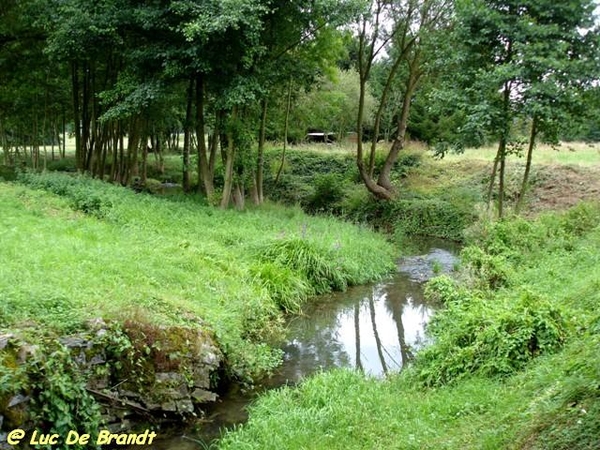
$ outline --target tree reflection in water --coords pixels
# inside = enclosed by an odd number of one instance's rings
[[[304,316],[292,319],[289,323],[289,334],[292,338],[283,349],[285,353],[284,365],[276,376],[269,383],[296,383],[304,377],[321,370],[339,367],[354,368],[376,376],[383,376],[392,371],[398,371],[414,356],[414,352],[426,343],[424,329],[435,307],[424,300],[422,283],[411,280],[410,274],[398,273],[391,280],[374,285],[349,288],[347,292],[332,294],[321,299],[312,307],[307,309]],[[451,253],[434,249],[419,261],[430,263],[435,259],[429,256],[444,253],[445,259],[454,258]]]

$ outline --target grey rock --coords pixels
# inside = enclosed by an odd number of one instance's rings
[[[169,401],[167,402],[163,402],[160,407],[161,410],[169,412],[176,412],[177,410],[177,406],[175,402],[173,401]]]
[[[7,407],[11,408],[21,404],[29,401],[29,397],[21,394],[18,394],[14,396],[9,400]]]
[[[213,392],[208,391],[201,389],[195,389],[191,394],[192,399],[197,403],[215,402],[216,401],[218,396]]]
[[[199,388],[210,388],[210,376],[208,368],[202,368],[198,367],[194,369],[193,376],[193,381],[194,387]]]
[[[181,400],[180,400],[176,403],[177,407],[177,411],[183,414],[190,414],[194,412],[194,406],[191,400],[187,399],[183,399]]]
[[[166,384],[171,386],[178,385],[185,383],[185,379],[183,375],[179,373],[175,372],[160,372],[155,374],[155,379],[157,383]]]

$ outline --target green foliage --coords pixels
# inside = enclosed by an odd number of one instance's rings
[[[343,179],[339,175],[333,174],[315,175],[314,182],[314,190],[306,201],[304,208],[310,213],[325,212],[339,212],[339,204],[345,196],[345,187]]]
[[[460,276],[458,281],[443,276],[432,280],[426,287],[426,296],[444,303],[445,309],[435,315],[430,327],[433,337],[429,346],[417,353],[415,365],[385,380],[375,380],[357,372],[335,371],[311,377],[299,386],[268,392],[251,407],[249,423],[228,433],[220,443],[220,448],[312,448],[345,449],[395,448],[400,441],[405,449],[439,448],[444,449],[563,449],[588,450],[596,447],[600,421],[600,402],[598,353],[600,349],[600,317],[596,309],[599,300],[600,230],[592,219],[578,237],[568,237],[560,231],[576,224],[572,220],[582,214],[591,218],[595,207],[587,204],[565,215],[551,214],[524,225],[520,218],[487,225],[481,241],[498,250],[494,255],[479,247],[480,253],[495,257],[507,255],[502,261],[510,271],[507,285],[499,290],[472,289],[473,277]]]
[[[425,286],[424,293],[425,297],[433,301],[441,304],[458,303],[463,299],[468,297],[471,295],[464,289],[459,287],[457,281],[447,275],[441,275],[430,280]]]
[[[335,255],[331,252],[323,251],[304,239],[296,238],[285,238],[269,244],[260,251],[260,258],[264,261],[269,261],[295,271],[300,274],[310,285],[313,294],[321,294],[336,290],[345,290],[348,284],[348,275],[344,274]]]
[[[427,385],[440,385],[450,383],[475,373],[487,376],[509,375],[523,368],[532,359],[539,355],[559,349],[566,338],[568,327],[562,310],[547,300],[528,292],[522,292],[517,299],[496,299],[493,303],[476,297],[461,298],[458,302],[447,303],[447,308],[437,314],[429,325],[428,332],[435,338],[435,344],[423,350],[419,355],[416,368],[422,381]]]
[[[70,177],[57,173],[40,176],[31,172],[26,172],[19,175],[19,181],[30,186],[35,189],[43,189],[58,195],[68,198],[73,209],[101,218],[105,216],[112,207],[115,198],[109,194],[110,190],[100,188],[101,181],[93,180],[83,177]]]
[[[480,248],[475,246],[468,246],[461,253],[461,258],[470,272],[478,286],[485,288],[496,289],[508,285],[511,276],[512,268],[504,255],[496,255],[487,253]]]
[[[301,307],[312,291],[310,284],[291,269],[280,264],[265,261],[257,264],[250,267],[250,272],[256,280],[255,283],[264,289],[277,304],[281,308],[285,311],[291,313],[297,313],[301,312]]]
[[[561,361],[557,362],[558,370],[551,374],[536,373],[540,383],[554,384],[552,388],[545,391],[539,400],[532,403],[528,412],[535,420],[526,431],[524,440],[532,441],[530,448],[537,450],[582,449],[590,449],[596,447],[600,429],[600,390],[598,384],[600,377],[600,368],[596,361],[596,356],[600,350],[600,335],[596,333],[577,340],[566,349]],[[553,375],[552,380],[546,378]]]
[[[70,430],[76,430],[80,433],[85,433],[96,436],[100,427],[100,410],[93,398],[85,389],[85,382],[77,365],[66,348],[46,349],[36,355],[36,359],[28,365],[33,411],[33,418],[44,433],[57,434],[64,438]],[[81,449],[90,447],[77,444],[72,448]],[[50,449],[55,447],[48,445],[37,448]],[[97,448],[92,444],[92,448]]]

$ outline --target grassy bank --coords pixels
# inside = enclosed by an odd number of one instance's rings
[[[87,320],[98,317],[121,321],[127,319],[156,324],[206,326],[214,331],[229,360],[234,375],[249,376],[276,365],[278,355],[266,344],[281,334],[282,311],[297,311],[311,295],[380,278],[393,267],[393,249],[384,239],[365,229],[342,223],[333,219],[306,216],[300,209],[268,205],[242,213],[219,210],[200,204],[198,199],[169,200],[136,194],[126,189],[87,179],[55,174],[22,176],[23,185],[0,183],[0,219],[2,234],[0,249],[0,328],[62,334],[79,330]]]
[[[600,297],[600,207],[582,205],[564,215],[550,214],[531,222],[520,219],[493,224],[485,223],[472,232],[472,245],[465,249],[460,283],[444,278],[431,283],[427,291],[446,303],[446,308],[438,314],[430,328],[436,342],[418,355],[414,367],[385,381],[370,379],[354,372],[336,371],[311,378],[296,389],[285,388],[268,393],[252,407],[248,424],[226,434],[220,445],[223,449],[362,449],[385,448],[410,449],[598,449],[600,430],[600,317],[597,307]]]

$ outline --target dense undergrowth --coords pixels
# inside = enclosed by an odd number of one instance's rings
[[[252,407],[249,423],[225,435],[220,448],[371,449],[375,448],[430,449],[596,449],[600,443],[600,314],[597,308],[600,296],[600,205],[582,204],[564,214],[547,214],[534,221],[515,219],[495,223],[481,222],[470,234],[470,245],[463,250],[463,266],[459,279],[439,278],[428,284],[427,293],[446,303],[446,307],[436,315],[430,329],[435,342],[418,354],[414,365],[400,374],[383,381],[374,380],[356,372],[336,371],[316,376],[295,389],[285,388],[268,393]]]
[[[401,153],[394,167],[392,179],[398,185],[398,197],[393,201],[379,201],[369,194],[361,181],[354,156],[348,153],[301,150],[288,151],[284,174],[276,184],[273,169],[279,162],[279,150],[271,149],[266,155],[267,166],[272,168],[265,177],[265,189],[274,200],[287,204],[299,204],[306,212],[333,214],[353,222],[369,224],[394,235],[397,241],[402,244],[407,237],[418,235],[443,238],[459,241],[463,240],[463,231],[475,218],[472,206],[481,199],[480,189],[466,189],[459,183],[455,186],[443,185],[427,190],[405,189],[407,176],[422,166],[424,155],[423,150],[411,150]],[[377,153],[375,164],[376,172],[384,164],[384,153]]]
[[[197,198],[161,199],[83,177],[50,173],[44,175],[22,174],[19,181],[26,186],[0,183],[0,219],[2,234],[0,249],[0,327],[4,329],[38,329],[42,325],[46,333],[64,334],[80,329],[87,320],[98,317],[169,325],[206,326],[214,331],[228,358],[233,376],[248,377],[272,368],[278,362],[278,353],[268,345],[282,334],[282,311],[298,311],[309,296],[380,278],[393,267],[393,248],[383,238],[366,229],[342,223],[331,218],[309,217],[299,209],[269,205],[244,212],[222,211],[200,204]]]

